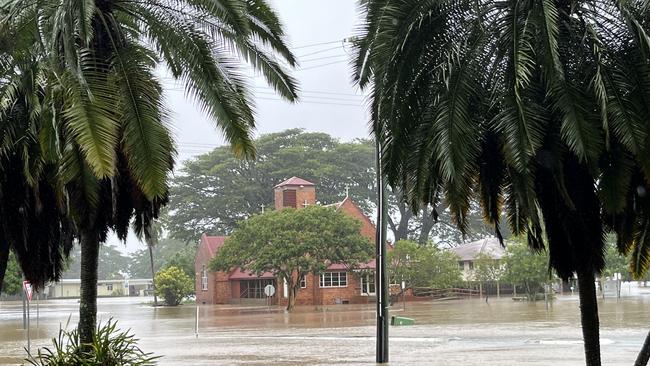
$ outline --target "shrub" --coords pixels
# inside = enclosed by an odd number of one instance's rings
[[[182,300],[193,293],[194,288],[194,284],[191,278],[183,271],[179,267],[171,266],[158,272],[155,277],[156,291],[156,295],[163,297],[165,304],[169,306],[176,306],[180,304]]]
[[[79,335],[77,329],[70,331],[60,328],[58,338],[52,338],[53,347],[39,348],[36,356],[29,353],[26,361],[35,366],[93,366],[97,365],[106,366],[120,366],[124,365],[139,366],[155,365],[157,359],[161,356],[154,356],[150,353],[144,353],[137,345],[138,340],[128,331],[120,331],[117,327],[117,322],[110,319],[104,324],[99,323],[95,332],[93,343],[86,347],[79,344]]]

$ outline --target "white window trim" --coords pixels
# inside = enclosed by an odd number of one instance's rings
[[[366,292],[364,291],[367,286],[369,281],[364,281],[364,277],[365,278],[370,276],[370,274],[365,274],[367,275],[363,275],[359,276],[360,280],[361,288],[360,287],[361,295],[362,296],[376,296],[376,285],[375,288],[375,292]],[[374,280],[374,272],[372,275]]]
[[[325,272],[320,274],[319,278],[319,282],[320,288],[343,288],[348,287],[348,279],[347,272],[331,271],[333,272]],[[338,281],[339,285],[333,285],[325,286],[324,275],[327,274],[337,274],[338,278],[337,283]],[[340,282],[341,275],[345,275],[345,285],[340,285],[341,280]]]
[[[300,280],[300,288],[303,289],[307,287],[307,280],[306,275],[302,275],[302,278]],[[303,287],[303,283],[304,281],[304,285]]]
[[[202,270],[201,285],[202,291],[208,291],[208,278],[207,271],[205,267],[205,265],[203,265]]]

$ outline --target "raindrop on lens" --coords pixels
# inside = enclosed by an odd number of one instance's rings
[[[636,190],[639,197],[645,197],[646,195],[646,189],[642,186],[638,186]]]

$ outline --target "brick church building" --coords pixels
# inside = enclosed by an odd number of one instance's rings
[[[271,273],[267,273],[257,276],[237,268],[229,272],[209,272],[209,261],[215,256],[223,245],[227,237],[223,236],[209,236],[204,234],[201,238],[195,258],[195,270],[197,274],[195,284],[197,304],[264,304],[268,301],[264,293],[264,288],[271,283],[276,289],[275,295],[270,300],[272,304],[286,305],[288,298],[288,290],[286,284]],[[324,273],[306,275],[296,296],[296,305],[325,305],[375,302],[375,291],[374,278],[375,260],[360,265],[360,267],[350,272],[342,265],[332,263]],[[275,210],[290,207],[299,209],[316,204],[316,188],[313,183],[297,177],[293,177],[274,187]],[[336,209],[359,220],[362,224],[360,232],[374,244],[375,238],[375,226],[356,204],[347,196],[343,201],[330,205]]]

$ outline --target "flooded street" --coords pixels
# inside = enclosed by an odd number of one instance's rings
[[[204,306],[200,307],[200,325],[198,338],[194,335],[195,308],[192,304],[173,308],[153,308],[144,304],[144,298],[101,298],[99,302],[99,318],[105,321],[110,317],[117,319],[121,328],[132,328],[145,351],[164,356],[159,363],[163,365],[365,365],[374,364],[374,306],[343,305],[328,307],[299,307],[294,313],[288,314],[276,307]],[[584,365],[577,295],[557,298],[547,312],[543,301],[536,303],[515,302],[510,299],[471,300],[407,303],[404,311],[401,303],[393,305],[390,313],[415,318],[416,325],[390,328],[390,365]],[[604,365],[632,365],[650,326],[650,295],[629,298],[599,300],[601,323],[601,340]],[[77,300],[40,301],[38,327],[36,323],[36,304],[32,302],[32,347],[52,344],[50,338],[57,334],[60,324],[64,326],[69,316],[71,326],[77,322]],[[21,364],[26,344],[22,327],[21,303],[0,303],[0,364]]]

